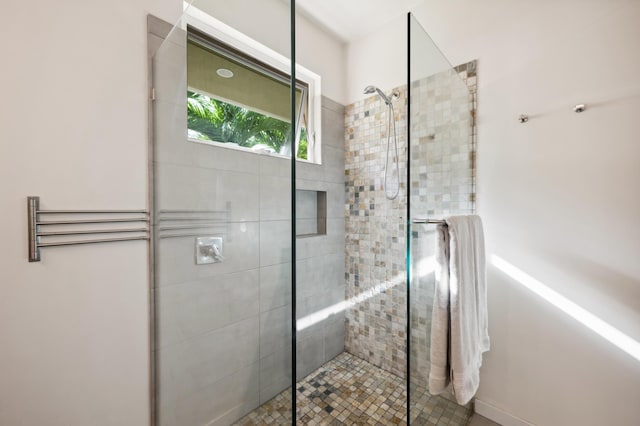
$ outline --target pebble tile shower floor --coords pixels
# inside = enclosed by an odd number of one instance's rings
[[[406,397],[405,380],[379,368],[346,352],[344,352],[297,383],[297,425],[407,425],[405,403]],[[459,406],[453,402],[439,396],[432,396],[423,388],[412,389],[411,425],[445,425],[462,426],[467,425],[472,414],[471,408]],[[290,390],[286,390],[236,422],[236,426],[267,425],[284,425],[291,424]]]

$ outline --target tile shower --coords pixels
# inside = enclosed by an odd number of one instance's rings
[[[400,194],[396,200],[385,199],[382,175],[386,151],[386,105],[375,96],[345,106],[326,98],[322,99],[322,165],[298,162],[296,188],[298,192],[296,224],[300,231],[296,243],[296,319],[308,324],[297,332],[296,357],[298,421],[302,424],[364,424],[372,419],[382,424],[407,424],[406,400],[407,352],[406,320],[407,304],[406,269],[407,203],[410,196],[412,216],[473,212],[475,135],[472,130],[475,107],[475,61],[412,83],[411,117],[408,117],[407,86],[396,88],[400,96],[394,101],[399,149]],[[292,343],[291,242],[290,160],[186,141],[185,86],[183,63],[185,34],[176,30],[162,43],[167,31],[149,35],[163,45],[154,56],[156,99],[154,104],[155,142],[154,146],[156,239],[155,302],[156,421],[157,425],[290,423],[291,419]],[[428,363],[429,298],[433,289],[433,276],[412,270],[411,305],[411,424],[464,424],[471,410],[441,397],[431,397],[426,390]],[[224,236],[225,261],[219,264],[194,265],[193,235],[175,231],[179,214],[203,214],[215,225],[198,227],[199,233]],[[410,233],[413,258],[428,258],[433,230],[417,228]],[[311,194],[323,193],[325,232],[312,227],[318,199]],[[408,163],[407,122],[412,122],[411,157]],[[413,170],[407,184],[407,166]]]
[[[345,350],[381,368],[403,377],[406,373],[406,285],[406,231],[407,107],[407,87],[394,88],[400,97],[395,101],[398,133],[401,193],[396,200],[387,200],[382,183],[387,135],[386,104],[376,95],[349,105],[345,109],[345,166],[346,218],[345,273],[347,298],[359,298],[366,300],[347,309],[346,320]],[[476,79],[476,62],[474,61],[412,83],[412,130],[411,158],[412,168],[410,189],[412,217],[442,217],[448,214],[464,214],[474,212],[475,138],[473,118],[475,107]],[[412,305],[412,368],[412,376],[424,385],[426,380],[431,312],[427,309],[432,306],[433,274],[422,277],[414,273],[416,288],[412,297],[418,297]],[[412,231],[414,259],[428,258],[434,235],[434,229],[417,226]]]
[[[383,186],[383,173],[386,158],[387,106],[377,95],[347,106],[345,117],[345,192],[347,203],[345,208],[346,222],[345,258],[346,299],[361,297],[364,301],[347,309],[346,320],[345,350],[403,378],[406,368],[406,284],[406,239],[406,160],[406,96],[406,87],[397,89],[399,96],[395,102],[400,170],[400,192],[396,200],[387,200]]]
[[[405,251],[407,142],[406,138],[407,86],[395,89],[399,94],[396,104],[400,157],[401,195],[395,200],[386,199],[381,177],[385,162],[386,116],[387,107],[379,97],[371,97],[347,106],[345,110],[345,279],[344,352],[305,377],[298,377],[297,391],[298,421],[305,424],[406,424],[406,356],[406,258]],[[476,65],[474,61],[415,82],[412,88],[412,105],[417,111],[412,131],[411,186],[410,194],[414,212],[432,217],[473,212],[475,197],[475,134],[474,127],[476,80]],[[410,419],[412,424],[465,425],[472,411],[470,406],[458,406],[453,395],[433,396],[427,392],[430,325],[434,274],[422,274],[419,267],[414,271],[411,292],[411,404]],[[237,425],[283,424],[291,421],[290,391],[286,391],[238,421]],[[419,259],[429,258],[435,230],[419,226],[412,230],[412,254]]]

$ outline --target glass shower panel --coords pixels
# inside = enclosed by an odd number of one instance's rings
[[[344,185],[345,177],[344,119],[345,107],[325,96],[318,90],[310,101],[310,117],[315,116],[315,124],[320,133],[313,131],[309,152],[315,151],[315,163],[299,161],[296,170],[296,219],[297,241],[296,247],[295,314],[296,321],[295,354],[295,398],[296,408],[294,424],[301,425],[343,424],[336,419],[343,408],[339,406],[342,396],[339,389],[339,365],[345,354],[345,248]],[[316,52],[321,38],[303,36],[296,40],[296,51],[306,56],[305,67],[311,62],[310,52]],[[304,34],[308,29],[309,22],[293,11],[297,26]],[[323,85],[340,74],[336,67],[334,72],[327,72],[325,67],[321,76]],[[279,404],[275,403],[268,408],[276,412]],[[270,419],[264,418],[262,424],[269,424]],[[312,67],[311,72],[321,71]]]
[[[150,17],[149,34],[154,99],[152,103],[152,151],[153,297],[154,334],[152,344],[154,368],[153,425],[227,425],[239,422],[248,414],[292,385],[292,192],[290,64],[286,61],[276,72],[262,73],[259,44],[278,52],[280,59],[290,57],[289,5],[284,2],[199,0],[187,7],[177,23],[170,24]],[[283,418],[292,419],[290,411],[280,411]]]
[[[413,16],[409,14],[409,116],[409,222],[408,235],[409,239],[410,351],[410,377],[409,388],[411,425],[432,424],[466,425],[471,413],[471,407],[457,405],[450,391],[434,397],[427,391],[430,367],[430,336],[435,278],[434,271],[435,224],[416,223],[417,219],[440,219],[448,215],[473,213],[475,196],[475,134],[474,130],[476,63],[472,62],[453,67],[439,50],[426,31]]]

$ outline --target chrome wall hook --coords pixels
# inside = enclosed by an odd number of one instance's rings
[[[586,105],[584,104],[578,104],[573,107],[574,112],[579,113],[584,112],[586,109]]]
[[[520,123],[524,123],[528,122],[529,118],[529,116],[525,114],[521,114],[518,119]]]

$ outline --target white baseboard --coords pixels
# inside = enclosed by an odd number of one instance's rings
[[[503,426],[535,426],[534,424],[521,419],[510,414],[494,406],[476,398],[475,401],[475,412]]]

